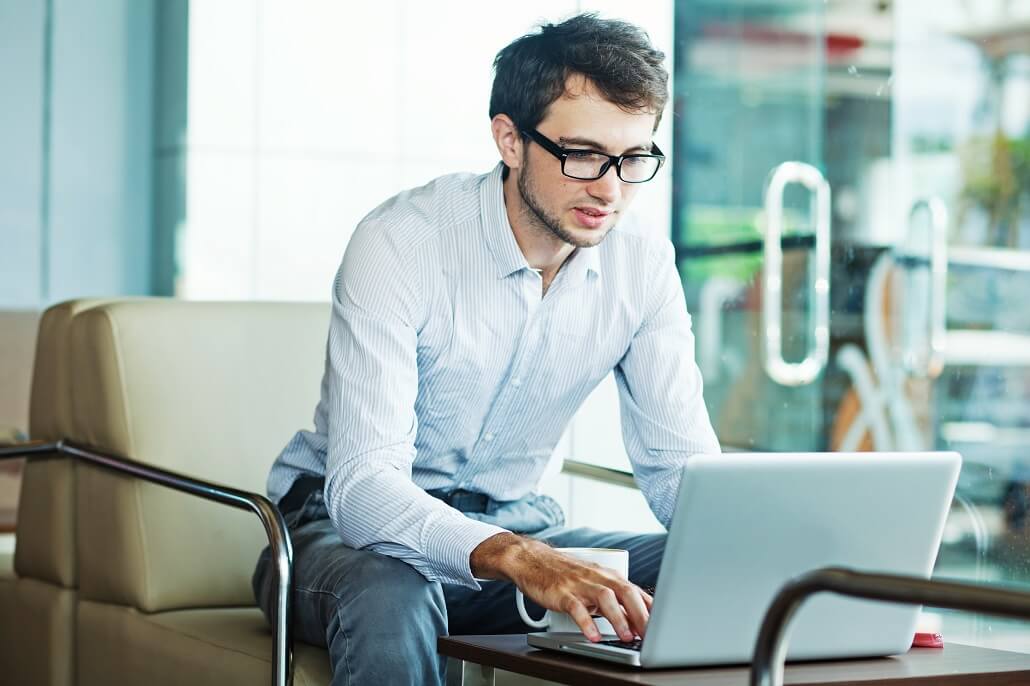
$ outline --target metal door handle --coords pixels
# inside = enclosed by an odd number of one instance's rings
[[[801,162],[784,162],[773,170],[766,188],[764,201],[766,220],[764,241],[763,294],[763,362],[766,373],[777,383],[787,386],[801,386],[812,382],[824,368],[828,359],[829,343],[830,186],[817,168]],[[788,363],[782,356],[782,272],[783,191],[791,183],[799,183],[814,193],[815,239],[814,254],[815,266],[811,320],[814,326],[813,345],[800,363]]]
[[[902,359],[906,362],[910,372],[928,377],[936,377],[943,368],[946,334],[947,235],[948,216],[946,206],[938,196],[917,200],[910,209],[909,218],[909,230],[911,230],[912,220],[922,209],[926,209],[930,214],[931,248],[930,262],[929,317],[929,350],[926,357],[924,369],[914,368],[914,357],[907,349]]]

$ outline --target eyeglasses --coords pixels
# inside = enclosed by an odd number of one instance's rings
[[[562,173],[568,177],[579,180],[595,180],[601,178],[614,164],[618,178],[627,183],[643,183],[652,180],[665,160],[665,156],[656,145],[652,144],[652,154],[630,154],[615,156],[591,150],[581,149],[565,149],[533,129],[528,131],[522,130],[523,135],[528,136],[545,150],[560,160]]]

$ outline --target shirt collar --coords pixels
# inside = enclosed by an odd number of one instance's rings
[[[516,241],[507,214],[504,200],[502,175],[503,163],[499,163],[492,172],[486,175],[480,189],[482,227],[488,248],[496,261],[498,279],[504,278],[523,269],[531,269]],[[562,269],[569,271],[568,277],[576,284],[584,282],[589,273],[600,276],[600,262],[599,245],[589,248],[579,248],[574,251]]]
[[[523,269],[529,269],[529,266],[517,243],[505,209],[502,177],[503,163],[499,163],[492,172],[486,176],[480,188],[480,194],[482,227],[487,246],[494,258],[497,268],[497,278],[501,279]]]

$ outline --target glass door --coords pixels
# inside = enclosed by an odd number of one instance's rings
[[[673,237],[697,336],[697,358],[705,381],[707,402],[716,430],[725,445],[764,450],[816,449],[824,442],[823,378],[830,344],[830,189],[826,177],[825,109],[828,42],[824,25],[825,6],[822,0],[734,1],[677,2],[674,107],[675,136]]]
[[[897,395],[913,412],[896,427],[896,442],[904,446],[904,421],[909,421],[914,446],[953,449],[963,454],[963,467],[956,499],[937,566],[936,575],[1022,585],[1030,581],[1030,313],[1025,301],[1030,289],[1030,7],[1012,2],[908,2],[896,3],[893,28],[892,161],[895,217],[908,219],[895,251],[894,276],[903,341],[894,360]],[[1030,634],[1023,623],[957,613],[942,613],[945,638],[1030,652]],[[897,412],[886,413],[897,424]]]
[[[1030,7],[1026,3],[910,0],[859,2],[808,0],[707,2],[694,0],[676,5],[675,139],[673,235],[694,325],[708,408],[723,445],[762,450],[958,450],[965,461],[935,572],[936,576],[1018,584],[1030,583],[1030,309],[1024,304],[1030,289]],[[1030,651],[1030,634],[1022,624],[958,613],[938,613],[946,640]]]

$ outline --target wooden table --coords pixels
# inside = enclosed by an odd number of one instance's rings
[[[641,670],[529,647],[525,635],[440,637],[437,651],[449,658],[448,686],[493,686],[494,670],[499,669],[575,686],[639,685],[748,686],[749,669],[743,666],[710,668]],[[942,649],[914,648],[904,655],[884,658],[789,664],[785,671],[785,684],[804,684],[811,686],[1020,686],[1030,684],[1030,655],[949,643]]]

